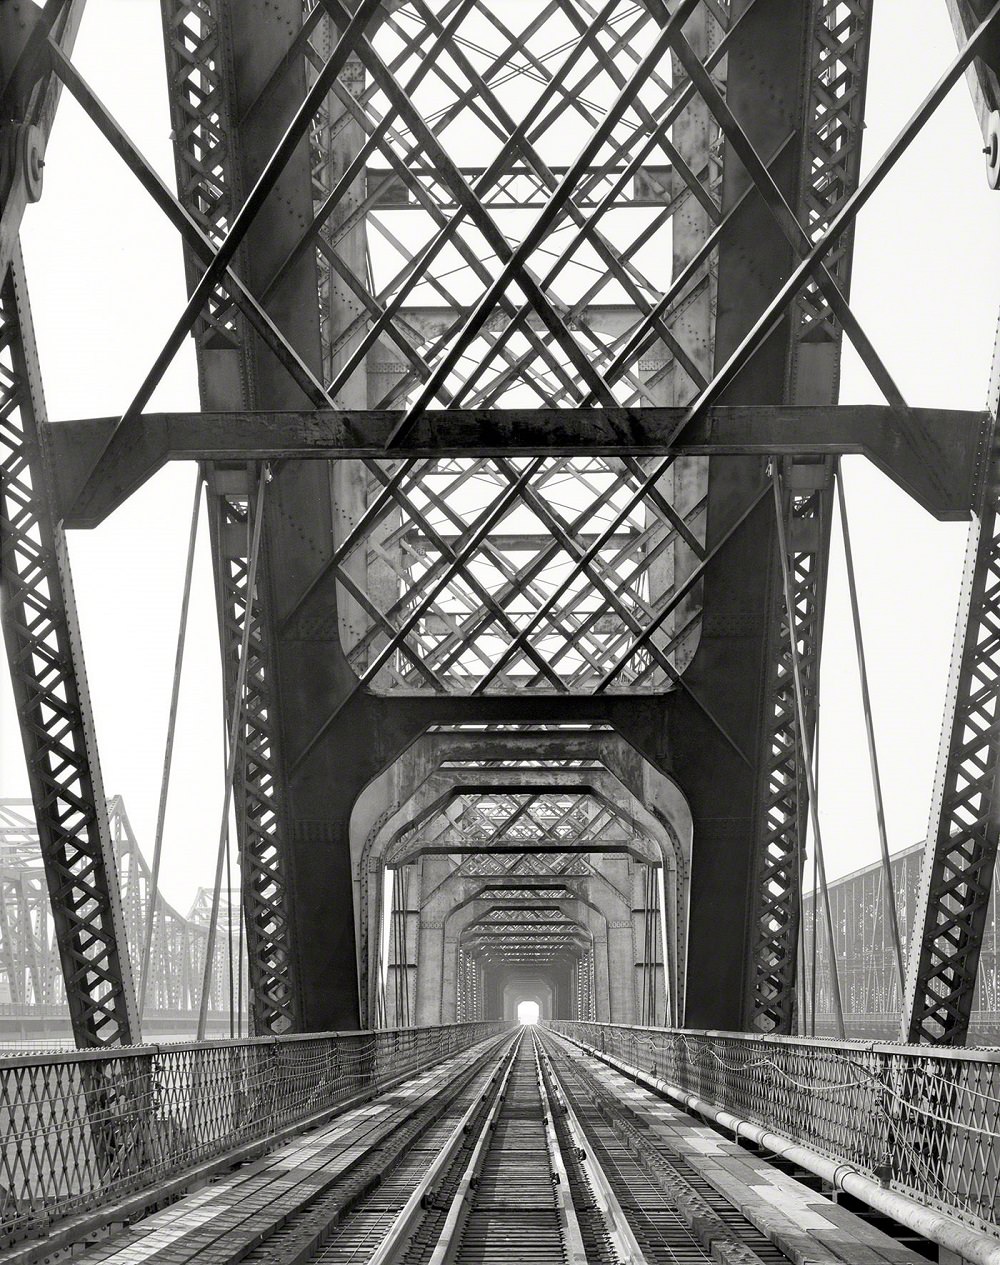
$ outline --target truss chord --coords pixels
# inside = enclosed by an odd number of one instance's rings
[[[919,889],[911,932],[901,1038],[941,1045],[962,1045],[967,1037],[996,862],[998,835],[997,788],[998,751],[997,598],[997,540],[1000,533],[996,475],[996,437],[994,421],[986,440],[988,475],[968,540],[941,743]],[[1000,358],[995,354],[990,393],[993,402],[1000,388]]]
[[[195,488],[190,524],[169,708],[156,823],[150,881],[152,892],[145,924],[140,971],[138,1006],[140,1025],[142,1020],[147,994],[156,902],[159,890],[158,886],[167,801],[169,788],[182,667],[185,647],[196,544],[203,486],[202,472],[199,466],[196,473]]]
[[[46,68],[43,56],[47,42],[60,17],[69,10],[73,0],[44,0],[42,7],[35,16],[27,37],[7,78],[0,100],[0,119],[16,119],[20,117],[19,102],[28,92],[28,85],[32,83],[36,91]]]
[[[792,594],[784,516],[784,501],[777,459],[772,462],[772,480],[786,617],[789,629],[789,646],[792,669],[798,743],[805,775],[807,792],[807,805],[812,824],[815,856],[824,903],[831,964],[831,975],[838,1030],[841,1040],[845,1037],[844,1017],[836,955],[836,945],[819,820],[809,732],[807,728],[803,685],[797,638],[795,634],[795,608]]]
[[[221,886],[229,824],[229,814],[235,776],[237,753],[243,747],[238,735],[243,722],[245,702],[244,697],[253,613],[253,603],[260,551],[265,489],[270,479],[270,466],[265,462],[260,469],[248,559],[247,597],[228,744],[228,757],[214,882],[198,1017],[197,1040],[204,1041],[219,909]]]
[[[49,73],[43,58],[47,36],[58,27],[58,41],[72,49],[87,0],[46,0],[42,8],[32,5],[31,29],[5,84],[0,106],[0,117],[6,125],[35,128],[38,143],[35,156],[42,161],[58,107],[60,92],[60,82]],[[11,265],[19,255],[19,229],[26,207],[37,193],[30,193],[25,171],[17,158],[12,129],[4,143],[9,146],[4,162],[4,179],[9,174],[10,184],[0,201],[0,286],[4,281]],[[16,24],[18,20],[8,5],[9,21]]]
[[[897,906],[892,876],[877,748],[874,727],[854,565],[841,463],[838,457],[835,462],[837,492],[857,657],[874,798],[885,886],[883,895],[892,937],[901,998],[905,993],[905,970],[899,928]]]

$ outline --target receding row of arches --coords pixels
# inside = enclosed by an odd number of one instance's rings
[[[372,1026],[408,1026],[504,1017],[515,1020],[520,1002],[538,1006],[538,1016],[654,1024],[679,1023],[683,1016],[684,950],[688,917],[691,821],[686,803],[674,784],[605,726],[509,726],[440,728],[426,733],[363,791],[352,813],[351,839],[362,1022]]]

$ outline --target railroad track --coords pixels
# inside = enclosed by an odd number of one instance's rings
[[[199,1199],[165,1231],[136,1232],[126,1244],[111,1242],[82,1258],[83,1265],[181,1265],[304,1265],[312,1260],[330,1265],[674,1265],[773,1265],[788,1260],[680,1156],[652,1138],[637,1112],[602,1084],[600,1073],[556,1038],[526,1027],[459,1061],[410,1102],[402,1091],[332,1135],[305,1136],[276,1163],[251,1168],[215,1217]]]
[[[786,1260],[747,1223],[745,1228],[766,1249],[761,1256],[738,1242],[739,1227],[716,1220],[702,1236],[683,1212],[698,1195],[680,1178],[681,1199],[672,1198],[606,1123],[591,1096],[592,1086],[582,1081],[558,1048],[548,1052],[536,1031],[525,1028],[503,1055],[487,1088],[474,1103],[456,1099],[465,1109],[458,1119],[454,1109],[427,1131],[374,1189],[331,1226],[323,1244],[311,1259],[334,1265],[488,1265],[629,1265],[714,1262],[718,1265],[765,1265]],[[569,1074],[585,1100],[578,1113],[570,1104],[563,1079]]]

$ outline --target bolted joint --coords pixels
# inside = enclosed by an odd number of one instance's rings
[[[37,125],[26,123],[12,123],[0,128],[0,201],[5,201],[19,182],[23,182],[27,202],[37,202],[41,197],[43,181],[44,157],[44,137]]]
[[[987,126],[986,144],[983,149],[986,159],[987,179],[990,187],[995,190],[1000,188],[1000,111],[994,110],[990,115]]]

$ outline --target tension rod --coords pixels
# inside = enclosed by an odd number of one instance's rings
[[[793,686],[800,751],[806,779],[808,808],[813,830],[818,871],[823,898],[831,964],[831,979],[839,1037],[846,1038],[831,907],[827,882],[812,763],[811,746],[806,721],[801,670],[795,626],[794,607],[789,569],[781,479],[776,458],[772,460],[772,481],[776,514],[778,539],[793,678]]]
[[[897,970],[901,1005],[905,997],[905,971],[899,927],[895,891],[892,876],[883,798],[873,720],[854,566],[840,458],[838,456],[835,467],[839,509],[859,671],[864,716],[884,878],[883,898],[887,909]]]
[[[150,888],[141,962],[138,1007],[141,1025],[147,993],[152,942],[159,891],[158,885],[162,852],[162,846],[172,761],[183,659],[185,646],[202,491],[202,472],[198,467],[190,526],[170,703],[150,880]]]
[[[263,519],[265,489],[270,477],[270,466],[265,462],[259,477],[250,549],[240,653],[229,734],[229,746],[212,903],[206,945],[206,951],[199,1008],[197,1040],[204,1041],[207,1019],[207,1012],[218,920],[222,880],[228,834],[228,824],[238,748],[239,729],[242,719],[250,635],[253,618],[253,604]]]

